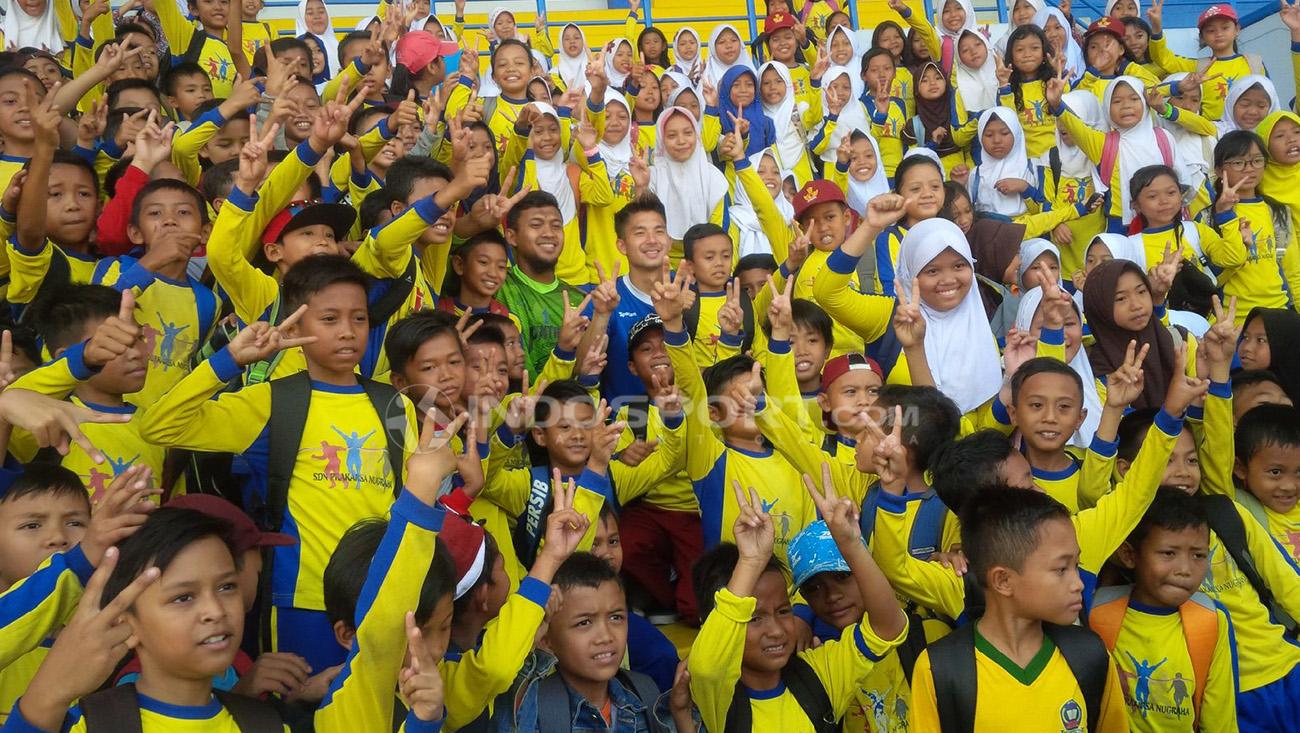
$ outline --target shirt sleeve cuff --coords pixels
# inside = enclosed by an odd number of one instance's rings
[[[829,255],[826,262],[826,266],[833,272],[840,274],[850,274],[854,272],[861,257],[847,254],[841,249],[838,248]]]
[[[737,173],[750,167],[750,162],[747,157],[742,157],[732,162]]]
[[[1167,412],[1165,409],[1161,408],[1157,413],[1154,419],[1154,424],[1163,432],[1172,437],[1177,437],[1182,431],[1184,418],[1180,417],[1176,417]]]
[[[724,331],[719,335],[719,343],[720,343],[729,347],[738,348],[743,344],[743,333],[730,334]]]
[[[428,196],[417,201],[412,206],[423,221],[430,225],[436,223],[440,218],[446,214],[446,211],[435,203],[433,196]]]
[[[45,730],[36,726],[31,723],[23,716],[19,707],[21,701],[21,697],[15,704],[3,728],[6,733],[47,733]]]
[[[309,167],[314,167],[324,155],[325,151],[318,152],[310,145],[310,138],[297,145],[297,153],[300,159]]]
[[[543,608],[547,606],[552,589],[550,585],[532,576],[526,576],[520,583],[517,593],[521,596]]]
[[[61,358],[65,359],[70,372],[74,378],[80,381],[86,380],[98,373],[100,369],[91,367],[85,363],[84,358],[85,341],[71,346],[62,354]]]
[[[995,395],[991,407],[992,413],[995,420],[1002,425],[1010,425],[1012,422],[1007,409],[1006,405],[1004,405],[999,397]]]
[[[235,186],[227,196],[225,202],[227,204],[231,204],[244,211],[250,213],[254,210],[259,197],[256,192],[250,193],[244,192]]]
[[[443,717],[435,721],[426,721],[417,717],[413,709],[409,710],[404,722],[403,729],[407,733],[440,733],[445,719],[445,705]]]
[[[874,662],[879,662],[883,657],[883,655],[876,655],[870,648],[862,633],[862,628],[861,623],[854,625],[854,641],[859,652],[868,659]]]
[[[662,423],[670,430],[676,430],[684,423],[684,415],[680,413],[667,413],[661,412],[660,415]]]
[[[576,380],[579,385],[587,389],[593,389],[599,387],[600,383],[600,376],[596,374],[585,374],[579,376]]]
[[[440,507],[427,505],[408,491],[404,489],[392,507],[392,511],[395,516],[399,516],[413,524],[431,532],[440,532],[447,512]]]
[[[1045,327],[1040,330],[1039,342],[1047,345],[1058,346],[1064,345],[1065,341],[1064,332],[1063,328],[1047,328]]]
[[[768,345],[768,349],[771,354],[780,355],[789,354],[791,351],[791,342],[787,339],[770,339]]]
[[[240,375],[243,370],[236,362],[230,353],[228,348],[223,348],[210,357],[209,362],[218,379],[222,381],[229,381]]]
[[[576,351],[564,349],[557,345],[553,350],[553,354],[558,360],[562,361],[571,362],[576,360]]]
[[[1209,386],[1208,393],[1213,396],[1225,399],[1231,399],[1233,395],[1230,382],[1211,382]]]
[[[588,99],[587,104],[588,110],[593,113],[599,113],[604,111],[605,106],[603,100]]]
[[[1236,219],[1235,211],[1230,209],[1225,212],[1215,212],[1214,217],[1214,221],[1216,225],[1222,225]]]
[[[395,133],[390,128],[388,124],[388,117],[384,117],[379,120],[376,126],[381,137],[385,140],[391,140],[394,136]]]
[[[1107,459],[1112,458],[1117,454],[1118,446],[1118,440],[1109,441],[1099,438],[1094,435],[1089,447],[1092,452]]]
[[[690,335],[685,331],[675,331],[664,329],[664,340],[667,345],[680,347],[688,345],[690,341]]]
[[[816,620],[816,615],[809,605],[805,604],[793,604],[792,611],[794,615],[805,623],[811,628],[814,624]]]

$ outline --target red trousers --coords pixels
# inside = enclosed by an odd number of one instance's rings
[[[667,510],[649,505],[644,502],[636,502],[623,509],[618,523],[624,554],[622,571],[643,587],[665,608],[675,608],[685,622],[694,625],[699,617],[692,582],[691,567],[704,550],[701,519],[697,513]],[[673,583],[670,572],[675,569],[678,579]]]

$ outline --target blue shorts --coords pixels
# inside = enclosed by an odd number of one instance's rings
[[[1282,733],[1295,730],[1296,722],[1300,717],[1300,665],[1296,665],[1281,679],[1257,689],[1238,693],[1237,700],[1239,730],[1243,733]]]
[[[348,651],[336,641],[333,629],[325,612],[321,611],[274,606],[275,651],[294,653],[304,658],[309,664],[314,675],[327,668],[341,664],[345,661]]]

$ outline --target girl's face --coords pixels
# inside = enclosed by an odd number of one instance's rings
[[[1082,323],[1076,310],[1072,308],[1067,311],[1064,321],[1066,363],[1070,362],[1077,354],[1081,346],[1082,340]],[[1035,339],[1040,334],[1044,318],[1044,314],[1041,306],[1035,314],[1031,324],[1031,334]]]
[[[447,40],[446,34],[441,24],[434,17],[429,17],[423,25],[423,30],[431,34],[436,38],[440,40]]]
[[[655,83],[643,83],[635,100],[635,106],[639,118],[643,119],[652,117],[661,104],[662,98],[657,79]],[[647,76],[653,77],[648,71]]]
[[[1044,286],[1050,283],[1056,283],[1060,281],[1060,266],[1058,258],[1050,252],[1044,252],[1037,257],[1025,273],[1023,280],[1022,287],[1027,290],[1037,286]],[[1048,273],[1044,276],[1043,268],[1048,269]]]
[[[953,310],[963,301],[972,284],[973,272],[969,261],[955,250],[947,248],[923,267],[917,276],[920,296],[924,303],[937,311],[946,312]]]
[[[720,34],[713,49],[720,61],[725,64],[732,64],[739,58],[741,41],[739,37],[734,31],[727,29]]]
[[[1147,221],[1149,227],[1165,226],[1177,219],[1182,206],[1182,194],[1177,180],[1167,175],[1159,175],[1140,191],[1134,204],[1135,208]]]
[[[255,20],[262,9],[264,5],[262,0],[242,0],[241,5],[241,9],[245,19]]]
[[[852,44],[846,32],[836,32],[832,37],[829,46],[829,52],[831,60],[834,64],[845,66],[849,64],[853,57],[853,49]]]
[[[1046,22],[1045,34],[1052,45],[1052,49],[1057,49],[1064,51],[1067,47],[1067,39],[1066,30],[1053,14]]]
[[[574,57],[585,54],[583,36],[580,30],[575,26],[566,26],[561,36],[561,41],[562,47],[566,55],[570,57]]]
[[[954,0],[947,0],[942,9],[941,14],[941,23],[944,29],[951,33],[955,33],[964,27],[966,20],[966,13],[962,5]]]
[[[1133,271],[1126,271],[1119,277],[1116,287],[1113,314],[1113,319],[1119,328],[1134,332],[1143,330],[1150,322],[1153,310],[1153,302],[1151,294],[1143,278]]]
[[[1036,13],[1035,7],[1025,0],[1018,0],[1012,8],[1011,19],[1015,27],[1032,23],[1034,17]]]
[[[1034,35],[1030,35],[1019,39],[1012,50],[1011,56],[1012,63],[1016,70],[1025,75],[1034,74],[1043,63],[1044,51],[1041,39]]]
[[[1099,265],[1114,258],[1112,254],[1102,240],[1098,239],[1093,242],[1089,247],[1085,256],[1084,269],[1085,275],[1090,273]]]
[[[329,23],[329,16],[322,0],[309,0],[305,9],[305,18],[307,29],[314,34],[323,34],[328,31]]]
[[[677,37],[675,48],[676,54],[679,61],[687,61],[694,60],[697,56],[699,49],[699,41],[692,33],[683,33]]]
[[[778,104],[784,99],[787,92],[786,84],[778,71],[770,67],[764,71],[762,78],[761,93],[763,103],[770,106]]]
[[[1246,322],[1238,348],[1238,355],[1243,367],[1247,369],[1268,369],[1271,364],[1271,350],[1266,330],[1262,318],[1257,317]]]
[[[1096,33],[1087,40],[1087,45],[1085,50],[1087,62],[1092,66],[1104,74],[1109,75],[1114,73],[1122,56],[1123,50],[1119,40],[1108,33]]]
[[[966,66],[973,69],[978,69],[982,67],[988,58],[988,46],[972,33],[965,33],[959,41],[958,46],[958,52],[961,62]]]
[[[994,159],[1000,160],[1008,156],[1012,151],[1014,144],[1014,137],[1008,125],[995,116],[986,124],[981,136],[981,146],[986,155]]]
[[[286,138],[297,144],[308,137],[317,111],[322,106],[314,88],[309,84],[302,83],[294,86],[284,95],[297,104],[298,114],[292,116],[282,130]]]
[[[848,99],[851,94],[852,89],[850,79],[845,75],[842,74],[828,85],[828,89],[832,90],[838,99]]]
[[[680,86],[672,77],[666,74],[659,80],[659,85],[661,96],[665,99],[670,98],[672,94]]]
[[[1146,58],[1149,42],[1149,37],[1145,31],[1140,27],[1136,25],[1127,25],[1125,30],[1124,45],[1132,57],[1136,59]]]
[[[953,222],[965,233],[968,233],[974,222],[974,211],[969,197],[965,195],[958,195],[954,198],[951,209]]]
[[[18,0],[17,5],[24,13],[31,17],[36,18],[42,17],[45,13],[48,6],[48,0]]]
[[[925,100],[936,100],[941,98],[946,90],[946,83],[941,73],[932,66],[927,66],[923,72],[917,84],[916,90],[919,97]]]
[[[648,61],[658,59],[665,49],[665,41],[656,33],[646,33],[640,37],[639,42],[642,58]]]
[[[327,62],[327,58],[324,50],[314,41],[308,40],[306,43],[311,53],[312,75],[323,73]]]
[[[1221,17],[1208,20],[1200,29],[1200,38],[1205,45],[1220,55],[1232,49],[1239,33],[1239,27],[1237,23],[1228,18]]]
[[[1300,125],[1288,118],[1283,118],[1274,127],[1269,137],[1268,145],[1270,158],[1280,164],[1285,165],[1300,163]],[[0,129],[5,129],[1,123]]]
[[[1225,160],[1223,165],[1218,168],[1218,175],[1225,185],[1235,187],[1241,185],[1240,193],[1245,197],[1251,197],[1260,179],[1267,159],[1263,150],[1259,146],[1252,143],[1249,148],[1244,154],[1233,156]]]
[[[515,45],[511,45],[499,50],[492,64],[493,77],[503,91],[512,97],[519,98],[525,92],[530,76],[532,57],[526,50]]]
[[[630,130],[630,119],[628,110],[621,104],[614,103],[606,106],[606,124],[604,140],[607,144],[615,144],[622,140]]]
[[[43,87],[48,90],[56,84],[64,79],[58,64],[44,56],[38,56],[30,59],[24,63],[24,68],[36,75],[40,80]]]
[[[851,33],[853,30],[850,17],[845,13],[838,11],[828,16],[826,23],[827,32],[828,34],[836,27],[843,27]]]
[[[515,38],[516,30],[516,22],[512,13],[507,11],[499,14],[492,26],[497,38],[501,40],[511,39]]]
[[[896,184],[897,192],[912,202],[908,204],[905,220],[909,225],[936,216],[941,208],[944,201],[943,182],[941,174],[935,166],[927,165],[916,165],[906,171],[905,177]]]
[[[779,168],[772,156],[768,155],[763,155],[757,168],[757,172],[760,178],[774,199],[781,193],[782,181]]]
[[[1181,109],[1197,113],[1201,111],[1202,95],[1200,86],[1197,86],[1192,89],[1187,91],[1180,91],[1180,95],[1169,98],[1170,103]]]
[[[788,64],[794,61],[797,44],[793,30],[789,28],[782,28],[772,33],[768,39],[768,45],[773,59]]]
[[[1257,85],[1247,90],[1238,98],[1233,107],[1232,113],[1239,127],[1246,130],[1254,130],[1269,112],[1271,107],[1271,101],[1266,91]]]
[[[493,141],[488,131],[480,128],[471,128],[468,143],[469,151],[472,157],[478,157],[486,152],[496,156],[496,149]]]
[[[887,27],[879,34],[878,41],[879,46],[889,51],[894,57],[896,61],[900,60],[903,54],[905,47],[905,39],[900,31],[892,27]]]
[[[681,114],[673,114],[664,125],[664,141],[666,150],[670,158],[677,162],[683,162],[689,159],[698,146],[698,137],[693,123]]]
[[[849,174],[858,182],[866,182],[874,176],[878,166],[878,161],[875,150],[870,141],[864,138],[859,138],[852,141],[850,148]]]
[[[1138,8],[1135,0],[1120,0],[1114,4],[1110,16],[1121,19],[1132,17],[1138,17]]]
[[[534,79],[529,82],[527,89],[527,95],[530,100],[550,103],[551,99],[549,85],[543,79]]]
[[[702,110],[699,98],[693,90],[682,93],[677,99],[676,105],[686,109],[691,112],[696,120],[702,119]]]
[[[923,37],[919,34],[913,34],[911,42],[911,47],[913,55],[918,61],[933,60],[928,47]]]
[[[891,58],[886,55],[881,54],[872,57],[863,75],[863,79],[867,86],[868,90],[873,90],[884,84],[892,85],[896,72],[896,68]],[[839,99],[847,99],[847,94],[851,93],[851,84],[849,89],[844,90]]]
[[[616,48],[613,59],[615,69],[621,73],[630,73],[633,63],[633,52],[629,43],[619,43]]]
[[[547,113],[537,118],[529,135],[530,145],[539,159],[550,160],[559,152],[561,138],[559,121]]]
[[[1109,114],[1112,121],[1119,129],[1127,130],[1137,125],[1147,113],[1147,108],[1141,96],[1129,84],[1122,83],[1117,85],[1113,92],[1110,103]]]
[[[737,77],[733,83],[730,90],[730,99],[733,105],[739,108],[744,108],[754,101],[756,92],[753,74],[745,73]]]

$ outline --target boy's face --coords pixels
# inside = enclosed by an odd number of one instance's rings
[[[730,396],[730,392],[738,380],[742,380],[744,384],[748,384],[751,375],[747,372],[738,375],[729,380],[723,388],[721,394],[715,398],[710,398],[708,407],[710,420],[719,425],[724,436],[729,440],[755,440],[762,436],[753,416],[741,411]]]
[[[5,589],[34,572],[45,559],[58,552],[64,551],[80,542],[88,524],[90,515],[88,497],[69,494],[37,493],[0,502],[0,587]]]
[[[244,145],[248,142],[250,135],[249,121],[245,118],[236,117],[227,121],[204,146],[201,151],[202,155],[215,165],[238,158]]]
[[[1233,400],[1234,425],[1240,420],[1241,416],[1254,407],[1263,404],[1274,404],[1292,406],[1293,402],[1277,383],[1270,381],[1262,381],[1233,389]]]
[[[309,363],[318,365],[334,374],[351,373],[360,361],[367,346],[369,322],[365,289],[353,283],[335,283],[320,290],[309,298],[308,308],[295,326],[298,336],[316,336],[316,341],[302,347]]]
[[[275,264],[282,273],[309,256],[324,254],[339,254],[339,249],[333,228],[325,224],[317,224],[282,233],[280,241],[264,245],[264,251],[269,261]]]
[[[533,429],[534,440],[547,451],[551,463],[557,466],[574,467],[585,465],[590,455],[590,434],[595,422],[595,414],[593,406],[587,401],[572,400],[553,406],[546,425]]]
[[[767,278],[773,273],[762,268],[755,267],[743,271],[738,274],[742,288],[746,295],[752,300],[757,297],[758,292],[766,285]]]
[[[783,575],[776,571],[767,571],[761,575],[755,587],[756,608],[752,619],[747,625],[745,644],[741,667],[764,673],[775,673],[784,668],[794,650],[793,644],[796,632],[795,619]]]
[[[793,330],[791,346],[795,364],[796,376],[802,389],[808,389],[803,386],[819,383],[821,373],[831,348],[819,330],[797,323]]]
[[[133,394],[143,388],[147,374],[148,362],[150,351],[142,334],[128,350],[110,361],[96,374],[88,380],[88,384],[98,390],[111,395],[120,395]],[[90,339],[104,319],[93,319],[84,324],[81,341]]]
[[[831,414],[831,427],[844,435],[855,437],[866,429],[862,416],[875,402],[883,382],[875,372],[868,369],[854,369],[837,378],[827,389],[819,393],[817,398],[822,410]]]
[[[150,246],[169,234],[180,232],[191,234],[202,234],[204,227],[199,203],[195,195],[179,190],[167,188],[155,190],[148,194],[141,203],[138,224],[129,225],[128,234],[132,244]]]
[[[1033,375],[1023,382],[1009,414],[1026,442],[1035,450],[1043,452],[1056,452],[1062,450],[1083,422],[1086,412],[1082,405],[1082,397],[1077,384],[1065,374],[1046,372]]]
[[[815,205],[801,216],[801,223],[808,235],[814,248],[820,251],[831,251],[844,242],[848,234],[849,220],[846,206],[836,201],[831,201]]]
[[[466,364],[463,394],[484,396],[478,389],[486,387],[485,382],[493,382],[491,396],[498,399],[504,398],[508,384],[508,367],[506,354],[501,345],[493,343],[479,343],[466,346]]]
[[[194,542],[178,553],[157,581],[143,591],[126,616],[139,643],[136,650],[141,659],[144,675],[154,674],[191,681],[210,681],[213,676],[225,672],[237,653],[243,632],[244,612],[238,572],[229,549],[219,538],[209,536]]]
[[[46,205],[46,220],[47,236],[56,243],[81,247],[88,242],[97,217],[99,205],[96,194],[95,182],[91,173],[81,166],[63,163],[56,163],[51,166],[48,187],[49,198]]]
[[[694,275],[698,283],[698,289],[702,292],[721,292],[730,278],[732,267],[732,244],[729,236],[713,235],[694,242],[691,260]]]
[[[107,83],[126,78],[136,78],[151,81],[157,79],[159,68],[159,59],[156,40],[147,34],[136,32],[129,32],[122,38],[123,50],[131,50],[138,47],[144,49],[139,56],[127,60],[120,69],[111,74],[107,79]]]
[[[405,202],[401,203],[395,202],[390,209],[394,216],[399,216],[405,209],[423,198],[435,195],[450,182],[446,179],[441,177],[427,177],[416,179],[412,184],[412,189]],[[433,224],[425,229],[419,240],[420,245],[426,246],[448,242],[451,237],[455,219],[455,212],[458,207],[454,206]]]
[[[1168,608],[1178,607],[1197,591],[1209,568],[1209,527],[1202,525],[1174,530],[1153,526],[1136,549],[1127,542],[1120,548],[1120,558],[1124,565],[1135,570],[1134,599],[1145,604]]]
[[[512,322],[501,324],[501,329],[505,338],[505,345],[507,357],[509,378],[513,381],[518,381],[522,379],[526,365],[527,356],[522,346],[522,341],[520,331]]]
[[[990,571],[991,578],[1005,573],[1003,578],[994,581],[993,589],[1013,601],[1020,616],[1063,625],[1073,624],[1082,608],[1083,583],[1077,570],[1080,551],[1073,525],[1068,519],[1055,518],[1043,522],[1037,529],[1037,547],[1026,556],[1020,570],[997,566]]]
[[[251,19],[255,19],[263,7],[263,0],[241,0],[241,7],[244,17]]]
[[[137,109],[161,111],[159,98],[157,94],[151,90],[140,88],[132,88],[121,91],[117,97],[112,111],[127,109]]]
[[[529,268],[535,272],[552,272],[559,257],[565,240],[564,225],[561,213],[558,208],[544,206],[526,210],[520,215],[516,229],[506,228],[506,236],[511,245],[515,247],[519,259],[528,263]]]
[[[661,380],[672,381],[674,377],[673,368],[664,344],[662,331],[653,331],[643,335],[631,353],[628,364],[629,370],[641,380],[648,390],[654,386],[654,375],[658,375]]]
[[[625,224],[623,233],[616,243],[618,250],[626,256],[630,268],[638,269],[662,268],[663,259],[668,255],[671,242],[666,230],[666,222],[664,217],[653,211],[643,211],[631,216]]]
[[[297,112],[285,122],[283,130],[286,138],[292,141],[299,142],[307,139],[310,134],[315,116],[321,106],[320,98],[311,84],[302,83],[294,85],[283,95],[298,105]],[[301,78],[312,78],[309,76]]]
[[[564,589],[562,606],[551,618],[547,633],[549,644],[557,659],[558,667],[565,676],[588,682],[607,682],[617,674],[626,651],[627,643],[627,612],[624,592],[615,581],[606,581],[596,588],[574,586]]]
[[[475,247],[467,253],[452,259],[453,266],[460,279],[462,289],[468,289],[475,295],[481,298],[494,298],[504,282],[509,266],[509,261],[506,251],[496,244],[487,243]]]
[[[276,59],[293,71],[300,79],[313,79],[310,53],[301,48],[291,48],[276,54]]]
[[[1246,463],[1237,458],[1234,473],[1246,489],[1266,507],[1274,512],[1285,514],[1295,508],[1300,491],[1300,445],[1283,445],[1269,443],[1260,446]]]
[[[848,572],[832,571],[817,574],[804,583],[801,589],[804,598],[818,618],[841,630],[859,622],[863,618],[864,608],[860,591],[852,574]]]
[[[424,342],[406,364],[395,368],[392,374],[393,385],[404,392],[416,405],[424,405],[426,400],[444,409],[460,403],[462,392],[466,377],[466,364],[459,340],[452,334],[441,334]]]
[[[189,5],[200,22],[206,29],[215,30],[224,30],[227,26],[230,7],[230,0],[190,0]]]
[[[169,106],[188,119],[193,119],[196,108],[204,102],[214,98],[214,94],[210,78],[205,74],[195,74],[179,78],[175,85],[175,95],[168,95],[167,100]]]
[[[1161,485],[1174,487],[1189,494],[1195,494],[1198,490],[1201,478],[1201,468],[1194,438],[1188,429],[1184,429],[1179,435],[1162,479]]]
[[[454,601],[452,593],[448,593],[439,599],[430,618],[420,628],[425,643],[435,659],[441,660],[449,647],[453,618]]]
[[[31,117],[31,111],[27,102],[28,89],[39,99],[45,96],[45,89],[40,83],[25,76],[16,74],[0,79],[0,133],[8,140],[30,142],[34,139]]]
[[[1009,487],[1041,491],[1033,480],[1032,469],[1027,459],[1018,451],[1011,451],[1003,462],[998,466],[998,472],[1002,481]]]
[[[611,514],[607,514],[600,519],[596,526],[596,532],[591,550],[592,554],[608,563],[616,572],[620,572],[623,560],[623,552],[617,519]]]

